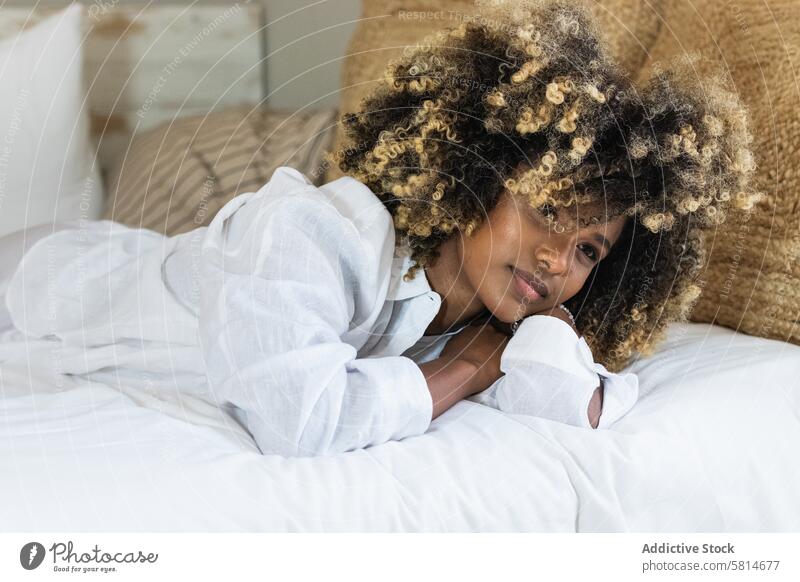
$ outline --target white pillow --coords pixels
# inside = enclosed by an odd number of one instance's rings
[[[97,219],[102,215],[103,188],[91,145],[86,94],[83,88],[82,29],[83,5],[73,4],[13,37],[0,42],[0,236],[33,225],[68,219]]]

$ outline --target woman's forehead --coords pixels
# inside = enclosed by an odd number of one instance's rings
[[[567,206],[552,207],[556,212],[556,217],[559,222],[572,223],[579,222],[581,227],[594,228],[602,228],[605,224],[623,222],[626,217],[623,209],[617,205],[613,206],[602,201],[594,201],[592,202],[577,202]]]

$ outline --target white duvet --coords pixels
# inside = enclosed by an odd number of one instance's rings
[[[473,401],[463,401],[436,419],[425,435],[328,458],[285,458],[260,455],[252,440],[221,410],[189,396],[168,399],[124,384],[112,386],[57,374],[59,359],[81,356],[57,351],[48,341],[26,342],[12,331],[0,339],[0,528],[4,531],[736,531],[800,531],[800,347],[742,335],[720,327],[698,324],[673,325],[659,353],[630,367],[640,378],[640,401],[611,430],[589,430],[523,415],[508,415]]]

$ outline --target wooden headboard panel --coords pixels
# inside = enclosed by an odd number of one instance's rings
[[[111,2],[84,3],[85,22],[84,75],[88,91],[92,132],[99,145],[98,153],[100,164],[103,168],[126,147],[132,134],[175,117],[203,113],[245,103],[259,104],[265,96],[263,10],[259,3],[162,5],[117,5]],[[0,8],[0,38],[6,38],[62,8],[56,7],[29,8],[13,6]]]

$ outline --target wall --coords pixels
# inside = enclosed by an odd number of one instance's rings
[[[266,9],[267,77],[268,97],[270,105],[296,108],[306,106],[338,105],[339,97],[341,63],[346,50],[346,45],[360,14],[360,0],[263,0]]]
[[[285,107],[289,108],[338,106],[341,64],[349,37],[360,14],[360,0],[250,0],[260,2],[264,7],[264,31],[266,59],[264,63],[268,104],[273,107]],[[147,4],[139,0],[82,0],[85,6],[97,5],[102,6]],[[191,4],[236,4],[236,1],[214,0],[192,0]],[[63,0],[41,0],[35,4],[42,6],[56,6],[69,4]],[[23,0],[6,0],[4,6],[31,6],[31,2]],[[159,4],[187,4],[184,2],[159,2]]]

